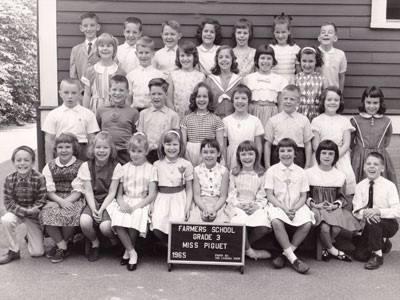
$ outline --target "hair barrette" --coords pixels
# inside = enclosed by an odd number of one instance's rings
[[[143,132],[139,131],[137,132],[136,132],[132,135],[135,136],[140,135],[146,137],[146,136]]]

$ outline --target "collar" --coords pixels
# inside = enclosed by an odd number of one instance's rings
[[[283,164],[284,163],[279,162],[278,164],[278,168],[283,171],[288,170],[293,171],[295,167],[294,163],[293,163],[288,167]]]
[[[92,47],[93,47],[97,39],[97,37],[95,38],[94,39],[90,41],[86,39],[85,40],[85,44],[87,48],[90,42],[91,44],[92,42]]]
[[[132,46],[130,45],[126,42],[124,42],[123,46],[127,48],[131,48],[135,50],[136,50],[136,44]]]
[[[164,46],[163,49],[167,52],[174,52],[175,53],[178,47],[178,45],[176,45],[172,48],[168,48],[170,47]]]
[[[282,113],[284,117],[289,118],[294,118],[294,116],[296,112],[297,111],[295,111],[290,114],[282,110],[282,112],[280,113]]]
[[[378,119],[382,118],[383,116],[384,115],[380,114],[371,115],[365,112],[360,112],[359,115],[364,118],[369,119],[373,118]]]
[[[210,169],[211,168],[207,168],[207,167],[203,161],[200,166],[206,170],[210,172],[212,172],[219,168],[220,164],[218,162]]]
[[[16,178],[17,182],[25,181],[29,180],[32,176],[34,171],[32,168],[30,172],[29,172],[25,175],[21,175],[20,173],[16,172]]]
[[[109,66],[104,66],[99,63],[96,63],[94,66],[95,71],[98,73],[103,74],[105,73],[112,74],[116,72],[118,68],[118,65],[115,63]]]
[[[62,104],[60,107],[63,112],[71,110],[75,112],[78,112],[80,108],[80,104],[78,103],[77,105],[72,108],[67,107],[65,104]]]
[[[71,166],[72,164],[76,162],[76,157],[74,156],[72,156],[71,160],[66,164],[63,165],[60,161],[59,157],[58,156],[55,160],[55,164],[59,167],[62,168]]]
[[[207,110],[206,112],[202,113],[200,113],[196,110],[195,114],[199,116],[204,116],[210,114],[210,111]]]
[[[324,53],[332,53],[336,50],[335,49],[332,45],[332,48],[331,49],[327,51],[325,50],[320,46],[318,48]]]
[[[168,164],[174,164],[178,162],[179,158],[179,156],[176,160],[172,161],[165,156],[165,162]]]
[[[164,105],[160,108],[159,109],[155,108],[152,104],[151,108],[152,112],[159,111],[165,113],[167,113],[168,109],[166,105]]]
[[[205,48],[202,43],[199,47],[198,45],[198,50],[202,52],[212,52],[216,51],[219,47],[219,46],[214,44],[210,49]]]

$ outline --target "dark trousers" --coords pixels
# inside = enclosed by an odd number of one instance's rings
[[[157,150],[153,150],[149,151],[149,152],[146,157],[149,163],[153,164],[155,161],[159,160]]]
[[[79,149],[78,153],[77,158],[83,161],[87,161],[88,159],[87,154],[87,150],[88,144],[86,143],[79,143]]]
[[[117,151],[117,159],[120,164],[123,165],[130,161],[130,155],[127,149],[122,149]]]
[[[295,151],[295,154],[294,163],[303,168],[305,167],[305,149],[301,147],[297,147]],[[271,155],[270,162],[271,166],[277,163],[279,163],[280,160],[279,159],[278,147],[274,145],[272,145],[271,150]]]
[[[373,224],[366,223],[366,224],[362,233],[359,246],[370,252],[375,251],[382,250],[383,244],[383,238],[389,238],[393,237],[398,230],[399,226],[396,219],[381,219],[381,222],[377,223],[371,223]]]

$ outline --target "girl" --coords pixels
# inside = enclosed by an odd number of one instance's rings
[[[280,162],[270,167],[266,172],[265,187],[268,200],[270,204],[268,211],[274,233],[277,240],[283,250],[282,254],[276,257],[273,261],[274,268],[283,268],[287,259],[292,268],[296,271],[302,274],[306,273],[309,269],[308,265],[298,258],[294,252],[307,236],[312,224],[315,223],[314,215],[310,209],[306,206],[306,194],[309,189],[307,177],[304,170],[300,167],[294,164],[294,158],[297,145],[292,139],[284,138],[278,142],[278,152]],[[288,226],[297,227],[291,241],[289,239],[286,227]]]
[[[295,80],[295,85],[298,86],[301,92],[300,100],[300,104],[297,111],[308,117],[311,122],[314,117],[318,116],[319,112],[318,111],[320,98],[323,87],[324,77],[315,70],[323,65],[322,54],[319,48],[309,47],[303,47],[297,56],[297,59],[300,63],[301,72],[296,75]]]
[[[0,265],[9,263],[12,261],[20,259],[20,249],[15,227],[23,223],[26,227],[28,247],[28,251],[31,256],[42,256],[44,252],[43,235],[41,227],[38,218],[41,209],[46,203],[46,188],[45,177],[33,168],[35,160],[35,153],[33,149],[27,146],[19,146],[12,153],[11,160],[15,168],[15,172],[11,173],[5,178],[4,187],[4,205],[7,212],[0,218],[4,231],[3,241],[7,238],[8,252],[0,257]]]
[[[237,85],[241,82],[241,77],[237,75],[238,71],[236,58],[231,47],[224,45],[217,50],[215,58],[215,67],[211,71],[212,73],[206,78],[205,82],[209,85],[214,96],[214,101],[213,106],[214,106],[216,115],[222,118],[229,115],[233,112],[233,106],[230,99],[233,91]]]
[[[350,149],[351,133],[354,129],[349,120],[345,117],[339,114],[339,113],[343,111],[344,105],[342,98],[342,94],[339,88],[333,86],[329,86],[323,91],[319,108],[320,115],[312,120],[311,127],[314,137],[312,141],[313,150],[315,151],[322,140],[329,139],[335,142],[339,148],[339,158],[335,166],[346,175],[345,195],[350,195],[354,194],[356,182],[354,172],[351,165],[350,154]]]
[[[194,43],[190,41],[185,41],[179,45],[176,55],[176,62],[175,62],[179,69],[171,72],[168,80],[169,84],[168,97],[167,103],[170,108],[175,110],[179,115],[181,119],[187,114],[189,107],[189,101],[188,101],[191,92],[198,83],[203,81],[205,78],[204,74],[195,69],[199,61],[198,52]]]
[[[300,47],[296,44],[292,38],[290,30],[291,25],[292,17],[281,13],[281,15],[275,17],[273,23],[273,39],[271,47],[274,49],[276,57],[278,63],[273,69],[272,71],[285,77],[290,84],[293,84],[295,79],[296,63],[296,56],[300,49]]]
[[[97,63],[89,67],[81,80],[85,86],[83,100],[83,106],[88,108],[90,108],[95,114],[98,108],[110,105],[109,98],[109,80],[114,74],[126,75],[125,73],[114,60],[117,52],[118,40],[108,33],[103,33],[96,40],[95,44],[97,55],[100,59]]]
[[[212,106],[213,100],[213,96],[208,85],[202,82],[197,84],[193,92],[190,97],[190,103],[189,108],[191,113],[183,118],[181,125],[182,137],[186,150],[185,158],[191,162],[195,166],[199,165],[201,161],[200,152],[200,143],[206,138],[211,138],[217,140],[221,149],[223,149],[224,133],[224,125],[221,119],[213,113],[215,108]]]
[[[315,214],[316,224],[320,226],[320,239],[323,246],[322,259],[326,262],[331,256],[339,260],[350,262],[351,258],[346,254],[333,246],[333,241],[342,229],[353,231],[359,230],[360,226],[357,220],[355,219],[350,211],[343,208],[348,204],[342,192],[342,187],[344,186],[346,178],[344,174],[334,167],[339,158],[339,150],[337,145],[331,140],[324,140],[318,146],[316,153],[316,159],[318,164],[306,170],[307,175],[310,188],[309,197],[307,200],[307,204]]]
[[[385,159],[385,167],[382,175],[397,185],[397,180],[394,167],[390,157],[386,149],[390,143],[392,132],[392,124],[390,119],[383,115],[386,110],[384,102],[384,95],[380,88],[373,86],[365,89],[362,95],[361,101],[360,114],[351,118],[350,122],[356,129],[353,136],[351,159],[352,164],[356,177],[356,181],[359,182],[366,177],[363,171],[365,159],[370,152],[375,151],[381,153]]]
[[[128,149],[131,161],[126,164],[122,167],[122,174],[117,198],[111,202],[107,209],[111,219],[111,225],[126,249],[120,262],[121,265],[127,265],[127,270],[132,271],[136,269],[137,261],[138,257],[134,247],[138,236],[146,237],[147,229],[149,205],[155,198],[156,194],[156,184],[154,178],[154,168],[146,159],[148,148],[148,142],[145,134],[141,132],[136,132],[128,142]]]
[[[236,158],[235,160],[238,145],[245,140],[250,140],[255,143],[258,153],[262,153],[262,137],[264,133],[264,128],[260,120],[255,116],[248,114],[248,105],[251,100],[251,90],[246,85],[241,84],[233,91],[232,100],[234,106],[235,112],[222,120],[225,126],[224,139],[224,150],[229,141],[229,145],[227,149],[227,153],[225,156],[227,159],[227,166],[231,171],[236,165]]]
[[[193,173],[193,168],[190,162],[182,158],[185,152],[182,136],[179,130],[168,130],[162,136],[160,145],[158,149],[158,155],[160,159],[154,163],[155,172],[158,185],[158,193],[152,209],[152,225],[154,233],[162,242],[167,242],[167,236],[169,232],[169,221],[183,222],[188,220],[191,206],[193,193],[192,189]]]
[[[258,240],[271,231],[271,228],[267,212],[265,208],[267,204],[264,188],[264,170],[260,163],[260,153],[253,142],[247,140],[239,144],[236,153],[237,167],[232,170],[230,175],[228,205],[227,211],[231,217],[231,223],[237,223],[246,224],[248,234],[246,235],[245,254],[249,257],[255,259],[266,259],[271,257],[270,253],[265,250],[257,250],[252,248],[251,244]]]
[[[99,227],[101,233],[109,239],[114,246],[117,242],[114,234],[111,229],[111,222],[110,217],[106,209],[116,195],[120,179],[122,175],[122,169],[116,158],[116,150],[110,134],[106,132],[99,132],[91,142],[88,151],[89,160],[81,165],[77,177],[79,181],[84,187],[84,193],[87,204],[82,213],[80,219],[80,226],[82,231],[85,236],[91,243],[87,250],[87,257],[90,262],[96,261],[99,257],[99,249],[100,243],[95,229],[95,225]]]
[[[256,51],[254,48],[249,47],[249,43],[253,37],[253,29],[252,24],[248,19],[242,18],[235,23],[234,27],[233,38],[235,45],[233,51],[237,59],[239,71],[239,75],[243,77],[248,74],[254,72],[254,58]]]
[[[288,83],[286,79],[282,76],[271,72],[271,70],[277,63],[274,50],[267,45],[261,45],[257,50],[255,56],[255,64],[258,71],[246,76],[243,81],[250,89],[252,92],[252,97],[253,101],[250,103],[249,112],[260,119],[264,127],[271,116],[272,116],[278,113],[277,103],[279,94]]]
[[[57,157],[46,165],[42,172],[46,179],[47,196],[48,202],[41,212],[40,216],[40,220],[49,235],[54,241],[56,245],[47,255],[53,263],[62,262],[68,254],[67,243],[73,236],[75,229],[79,224],[80,215],[85,205],[81,194],[82,190],[75,180],[82,161],[75,159],[79,151],[79,146],[77,138],[73,134],[67,133],[63,133],[55,139],[55,150]]]
[[[195,205],[192,210],[190,216],[190,222],[217,222],[222,223],[228,221],[228,216],[224,213],[225,203],[228,192],[228,188],[229,174],[227,169],[216,161],[221,155],[220,145],[217,140],[205,138],[202,142],[200,147],[201,155],[203,162],[194,168],[193,192]]]
[[[196,36],[199,44],[201,44],[197,48],[199,55],[199,70],[207,76],[207,75],[211,74],[211,70],[215,65],[215,56],[221,42],[222,41],[221,26],[217,20],[212,19],[208,18],[201,23],[198,27]]]

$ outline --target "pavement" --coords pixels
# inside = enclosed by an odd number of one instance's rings
[[[392,251],[386,256],[383,267],[374,271],[364,270],[363,263],[357,262],[348,263],[335,260],[328,262],[316,261],[309,252],[300,254],[311,268],[309,274],[305,275],[296,274],[289,266],[281,270],[273,269],[270,261],[256,261],[246,260],[245,272],[242,276],[234,267],[218,266],[175,265],[171,273],[167,271],[166,253],[155,252],[147,247],[140,247],[138,270],[129,273],[125,267],[119,266],[119,258],[111,254],[103,254],[99,261],[91,263],[84,257],[81,250],[77,249],[63,263],[53,264],[44,257],[38,258],[31,258],[28,253],[24,239],[25,229],[22,224],[17,231],[21,247],[22,259],[0,267],[0,299],[106,299],[110,300],[133,299],[291,299],[399,299],[400,291],[400,233],[392,239],[393,245]],[[400,137],[395,136],[389,149],[400,178]],[[13,170],[10,160],[0,161],[0,190],[5,176]],[[17,136],[22,128],[16,128],[18,133],[9,135],[7,143],[25,143],[32,141],[32,137]],[[6,252],[6,246],[3,228],[0,224],[0,255]],[[0,137],[1,157],[7,157],[2,152],[16,147],[3,145],[2,135]],[[51,240],[47,238],[45,242],[47,248],[51,247]],[[0,192],[0,215],[1,213],[2,193]],[[33,134],[32,129],[26,131],[29,135]]]

